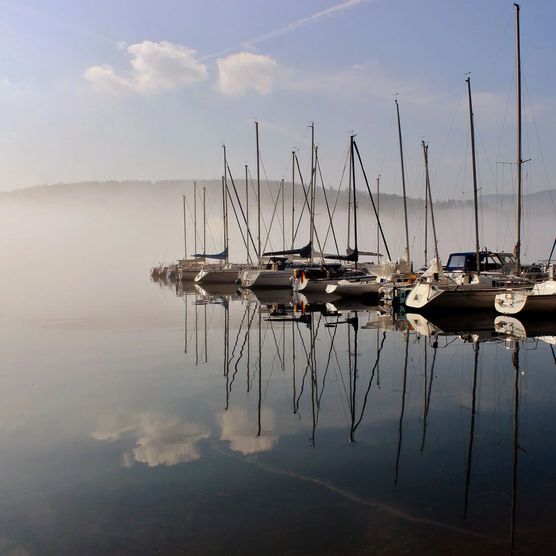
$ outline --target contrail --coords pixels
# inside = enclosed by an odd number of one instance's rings
[[[296,30],[304,26],[315,22],[321,19],[352,8],[358,6],[366,0],[346,0],[346,1],[330,6],[330,7],[315,13],[309,16],[301,18],[287,25],[268,32],[248,40],[243,43],[244,48],[251,48],[254,44],[278,37]]]

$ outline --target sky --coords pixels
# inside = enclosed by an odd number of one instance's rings
[[[0,2],[0,191],[45,184],[89,180],[217,178],[222,174],[222,144],[226,144],[232,172],[242,177],[244,163],[256,167],[254,119],[259,120],[263,178],[277,179],[291,176],[291,150],[296,149],[308,175],[310,151],[310,122],[315,122],[316,138],[326,186],[339,187],[350,133],[355,133],[371,181],[381,174],[382,192],[401,193],[395,98],[400,106],[409,195],[423,196],[422,140],[428,141],[434,197],[438,199],[471,198],[468,116],[465,77],[471,72],[481,194],[512,193],[515,181],[515,165],[501,163],[515,161],[515,83],[514,10],[512,1],[404,0],[191,0],[125,1],[20,0]],[[524,130],[525,192],[548,190],[556,161],[552,154],[556,136],[556,36],[551,29],[556,17],[556,3],[549,0],[522,1],[521,17],[524,88]]]

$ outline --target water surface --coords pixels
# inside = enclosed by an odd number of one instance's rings
[[[184,554],[540,554],[549,553],[556,540],[552,525],[556,514],[555,363],[551,322],[518,339],[494,327],[494,316],[440,323],[381,315],[376,308],[306,299],[293,300],[288,292],[243,293],[176,288],[137,276],[96,287],[60,277],[60,281],[4,290],[0,414],[0,553],[13,555]]]

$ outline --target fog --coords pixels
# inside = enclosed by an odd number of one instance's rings
[[[65,290],[67,303],[91,307],[112,303],[111,289],[120,302],[133,303],[137,292],[132,285],[143,276],[148,284],[149,267],[163,261],[169,262],[184,255],[182,194],[186,195],[188,205],[187,212],[188,256],[193,252],[193,182],[170,182],[117,182],[70,184],[40,187],[0,195],[0,242],[3,264],[1,297],[3,309],[25,313],[25,307],[14,307],[11,300],[22,294],[29,304],[59,311],[57,297],[50,294],[55,290]],[[547,257],[554,239],[555,205],[551,191],[525,197],[524,204],[523,259],[528,262]],[[450,251],[474,249],[472,205],[468,203],[450,201],[434,204],[440,257],[445,261]],[[481,245],[497,250],[512,251],[515,241],[515,204],[513,196],[481,198],[480,222]],[[220,252],[223,247],[222,199],[220,181],[207,181],[198,183],[197,250],[202,252],[202,188],[207,188],[207,252]],[[404,245],[403,206],[401,198],[393,195],[380,195],[380,211],[384,232],[392,258],[401,257]],[[376,251],[377,243],[376,221],[366,191],[358,190],[358,233],[360,250]],[[423,264],[424,209],[422,199],[408,199],[411,253],[417,268]],[[327,194],[339,250],[344,251],[347,244],[347,195],[328,190]],[[329,253],[336,251],[331,232],[324,246],[329,220],[323,194],[318,191],[315,223],[323,250]],[[230,261],[245,262],[245,249],[230,203],[229,213]],[[270,222],[274,204],[280,186],[278,182],[261,184],[263,233]],[[282,249],[282,205],[279,199],[267,249]],[[291,184],[285,183],[285,227],[286,249],[291,246]],[[306,210],[295,243],[298,247],[307,243],[310,234]],[[253,187],[250,193],[249,214],[254,238],[257,225],[255,196]],[[296,224],[301,210],[303,191],[296,187]],[[129,299],[121,299],[122,288],[112,286],[129,282]],[[429,226],[429,258],[432,257],[432,231]],[[244,199],[244,189],[237,184],[240,198]],[[387,253],[381,243],[381,253]]]

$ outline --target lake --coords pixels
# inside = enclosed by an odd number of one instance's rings
[[[259,293],[179,287],[135,275],[96,287],[61,276],[59,282],[28,281],[28,287],[4,290],[0,414],[0,553],[8,555],[295,554],[547,554],[555,547],[556,487],[556,365],[553,323],[496,322],[495,315],[427,319],[414,315],[391,316],[374,307],[325,299],[293,298],[289,291]]]

